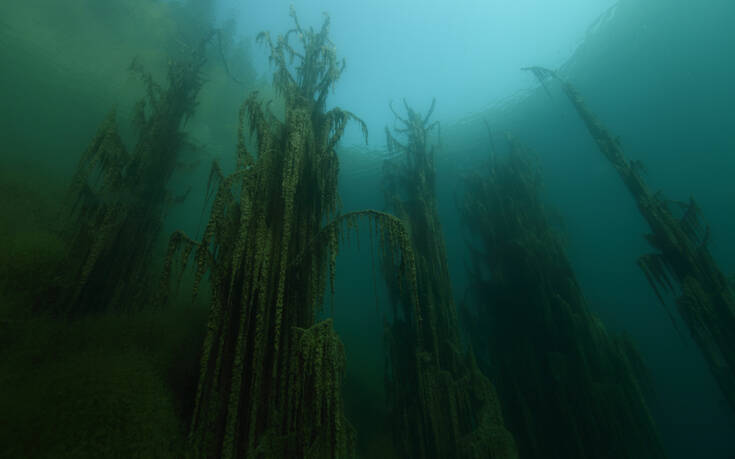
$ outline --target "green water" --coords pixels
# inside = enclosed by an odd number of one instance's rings
[[[121,136],[128,147],[136,142],[131,113],[146,87],[127,69],[135,56],[157,80],[164,81],[168,62],[185,56],[211,26],[219,30],[209,42],[196,113],[182,128],[194,145],[167,185],[174,196],[192,189],[186,200],[165,212],[159,241],[153,249],[150,275],[156,283],[168,236],[177,228],[198,239],[208,218],[206,190],[211,161],[216,159],[226,172],[234,170],[238,109],[249,93],[257,89],[264,98],[275,98],[274,113],[281,116],[269,69],[259,71],[257,62],[267,53],[253,42],[257,30],[244,30],[225,6],[206,1],[117,0],[108,2],[30,0],[0,4],[0,392],[0,457],[183,457],[199,370],[199,358],[207,321],[208,297],[190,298],[193,273],[187,273],[168,304],[66,319],[37,312],[39,297],[55,279],[66,255],[63,227],[67,191],[79,159],[108,111],[116,105]],[[650,372],[655,394],[647,401],[668,457],[735,458],[735,417],[685,326],[683,340],[676,332],[635,262],[650,250],[642,234],[649,232],[628,194],[558,87],[550,85],[551,98],[528,74],[517,71],[528,90],[482,112],[466,111],[464,120],[442,120],[440,145],[436,149],[437,198],[456,303],[461,304],[467,285],[465,235],[455,202],[461,178],[487,159],[487,119],[500,152],[508,150],[502,134],[507,131],[535,151],[542,171],[546,200],[589,306],[611,333],[630,333]],[[735,4],[722,0],[703,2],[626,0],[592,30],[560,70],[583,93],[589,106],[620,139],[627,154],[645,164],[648,184],[676,201],[695,197],[711,230],[710,250],[725,275],[735,273],[733,202],[735,198],[735,116],[731,108],[735,95],[735,34],[730,32]],[[366,230],[359,248],[345,248],[339,256],[333,312],[325,308],[346,347],[347,371],[343,388],[346,416],[357,429],[357,452],[362,457],[399,457],[394,447],[384,385],[383,318],[390,316],[387,295],[380,273],[374,287]],[[387,100],[374,100],[367,109],[385,114],[381,124],[370,124],[370,152],[342,144],[339,189],[344,212],[366,208],[385,209],[381,188],[384,125],[393,123]],[[436,95],[438,116],[451,102],[452,87],[463,83],[449,78],[446,86],[410,102],[425,111]],[[344,109],[356,111],[349,100],[364,101],[365,95],[339,91],[336,96]],[[356,55],[346,55],[349,80],[360,80]],[[453,75],[473,72],[471,65]]]

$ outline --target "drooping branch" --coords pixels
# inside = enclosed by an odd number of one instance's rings
[[[338,62],[336,55],[336,48],[329,38],[329,16],[325,15],[325,19],[321,28],[318,32],[311,28],[307,30],[302,29],[297,19],[293,6],[291,6],[290,15],[294,21],[296,28],[289,30],[286,34],[278,36],[274,44],[268,32],[261,32],[257,37],[257,41],[266,44],[270,50],[270,62],[276,66],[273,83],[275,88],[287,99],[294,97],[301,97],[314,102],[319,106],[323,107],[329,90],[340,77],[345,65],[345,61]],[[299,51],[290,44],[289,40],[292,35],[296,36],[303,51]],[[290,69],[295,66],[295,72]]]
[[[434,100],[427,114],[423,116],[411,108],[404,100],[407,116],[398,116],[391,106],[399,125],[394,132],[403,138],[401,142],[386,128],[388,147],[392,157],[384,162],[383,186],[387,205],[406,224],[415,253],[418,294],[418,311],[411,309],[412,299],[395,285],[394,274],[390,266],[384,267],[394,309],[393,322],[387,325],[386,336],[388,366],[387,389],[394,419],[395,443],[401,453],[411,457],[496,457],[511,458],[517,455],[512,437],[505,429],[498,401],[490,381],[478,371],[472,351],[462,351],[447,262],[446,249],[436,206],[434,147],[429,144],[428,133],[438,124],[429,122],[435,106]]]
[[[613,136],[588,107],[575,87],[554,72],[534,66],[530,70],[539,78],[553,77],[559,81],[563,90],[584,123],[600,151],[613,166],[635,201],[641,215],[647,222],[651,232],[646,238],[657,253],[642,256],[638,263],[660,300],[664,303],[659,287],[670,290],[676,284],[677,306],[680,316],[687,325],[695,341],[701,349],[731,408],[735,409],[735,296],[721,270],[712,257],[707,246],[710,232],[709,226],[701,222],[701,214],[692,197],[683,207],[683,215],[677,218],[669,205],[669,201],[661,197],[661,193],[651,193],[636,162],[627,159],[618,138]]]
[[[278,120],[254,93],[247,98],[240,111],[236,171],[226,176],[214,165],[209,185],[216,188],[203,238],[198,243],[176,232],[170,241],[167,268],[177,261],[183,268],[189,256],[195,259],[195,293],[205,273],[209,276],[211,304],[190,431],[192,456],[235,458],[256,457],[351,457],[354,453],[354,431],[343,415],[341,388],[345,356],[330,321],[315,323],[317,312],[323,307],[326,282],[333,288],[340,240],[357,227],[356,219],[364,215],[375,225],[386,264],[393,265],[415,297],[415,260],[405,229],[397,219],[371,210],[339,216],[337,186],[339,163],[335,149],[349,120],[357,120],[366,135],[366,125],[353,114],[338,108],[325,111],[325,96],[342,71],[328,37],[328,18],[319,32],[303,29],[292,11],[295,28],[273,42],[267,33],[260,34],[258,40],[268,45],[275,68],[273,84],[285,98],[285,119]],[[245,122],[254,138],[257,154],[250,154],[245,147]],[[297,38],[304,51],[296,49],[288,39]]]
[[[136,58],[129,69],[141,79],[145,87],[145,96],[136,104],[133,119],[138,138],[130,152],[126,149],[119,134],[114,110],[108,115],[80,160],[69,191],[70,210],[65,231],[68,237],[68,253],[57,277],[63,285],[60,294],[50,308],[56,314],[72,316],[96,311],[137,307],[148,301],[147,294],[156,289],[148,283],[150,259],[166,212],[172,205],[182,202],[189,192],[176,196],[168,188],[170,178],[182,163],[181,156],[193,144],[187,140],[183,127],[196,108],[198,95],[203,83],[201,76],[209,37],[205,37],[186,59],[170,61],[165,85],[158,83]]]
[[[541,194],[541,173],[529,153],[516,141],[511,141],[511,153],[505,157],[492,156],[487,167],[466,177],[459,210],[470,241],[469,286],[463,313],[470,340],[483,370],[496,383],[508,427],[515,436],[521,457],[589,458],[610,455],[616,457],[665,457],[644,398],[645,370],[640,357],[630,343],[607,332],[601,322],[590,312],[559,237],[550,224]]]

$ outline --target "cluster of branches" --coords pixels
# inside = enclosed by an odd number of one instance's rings
[[[648,224],[651,231],[645,238],[656,252],[639,257],[638,264],[674,323],[675,319],[668,311],[662,292],[668,291],[675,295],[678,312],[704,355],[711,370],[731,407],[735,410],[735,295],[726,278],[712,257],[707,246],[710,235],[709,226],[701,222],[701,212],[692,197],[687,203],[677,204],[682,210],[681,216],[676,216],[670,201],[664,198],[661,193],[652,193],[645,182],[638,162],[627,160],[620,143],[588,108],[576,88],[552,71],[539,67],[527,68],[542,82],[551,78],[559,81],[564,92],[583,121],[602,154],[613,166],[637,204],[640,213]]]
[[[470,250],[468,303],[463,310],[469,337],[482,369],[496,383],[508,426],[515,437],[522,457],[663,457],[663,452],[644,397],[648,384],[644,364],[629,339],[611,336],[588,308],[560,239],[550,224],[542,201],[540,171],[528,152],[516,140],[511,140],[511,150],[507,157],[493,155],[484,171],[469,175],[464,182],[464,193],[459,205],[463,223],[468,232],[467,244]]]
[[[146,87],[146,95],[135,107],[134,120],[138,139],[129,153],[118,132],[115,109],[107,116],[80,160],[69,191],[71,206],[65,232],[69,242],[68,255],[59,270],[56,288],[39,300],[39,308],[49,308],[60,315],[74,315],[114,308],[131,308],[146,302],[148,268],[166,210],[174,203],[183,201],[186,196],[173,196],[168,189],[169,180],[180,162],[180,158],[189,145],[182,128],[196,108],[198,95],[203,83],[201,71],[205,61],[206,38],[187,60],[170,62],[165,87],[156,82],[136,59],[130,69],[140,77]]]
[[[462,351],[447,262],[445,245],[436,205],[434,147],[429,142],[429,133],[439,124],[429,122],[435,106],[434,100],[427,114],[423,116],[403,102],[408,115],[401,117],[391,108],[398,122],[394,135],[386,128],[387,143],[392,157],[384,163],[383,185],[387,206],[408,226],[416,259],[418,295],[418,312],[408,307],[410,300],[396,285],[391,269],[384,270],[394,308],[393,320],[386,329],[388,371],[386,378],[388,395],[393,417],[395,443],[401,453],[411,457],[517,457],[513,436],[505,429],[499,402],[492,385],[476,366],[473,353]]]
[[[285,119],[280,120],[252,93],[240,110],[236,170],[226,177],[213,165],[210,184],[216,190],[208,222],[201,241],[195,241],[178,231],[171,237],[166,262],[166,284],[176,263],[183,269],[192,256],[195,262],[195,292],[208,272],[212,300],[190,433],[191,446],[194,456],[219,457],[349,457],[354,455],[354,431],[343,414],[341,388],[345,358],[341,343],[329,320],[316,323],[316,315],[323,305],[327,281],[333,287],[340,241],[358,228],[357,218],[369,218],[371,233],[380,242],[385,263],[401,274],[401,284],[416,297],[415,262],[407,233],[399,220],[385,213],[370,210],[340,215],[337,192],[338,160],[335,149],[349,120],[357,120],[365,130],[364,123],[349,112],[336,108],[325,111],[326,96],[343,69],[328,38],[328,17],[319,32],[302,29],[292,9],[295,28],[273,41],[266,32],[258,36],[268,47],[275,67],[274,85],[285,99]],[[245,123],[256,140],[257,156],[246,150]],[[299,50],[288,41],[295,36],[298,40]]]

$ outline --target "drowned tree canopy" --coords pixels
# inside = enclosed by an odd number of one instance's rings
[[[354,455],[354,430],[344,417],[341,389],[345,360],[343,346],[333,329],[331,319],[316,323],[316,315],[322,305],[328,278],[333,289],[336,258],[342,236],[357,230],[357,217],[367,217],[381,244],[385,261],[401,273],[402,285],[415,297],[415,266],[409,239],[399,220],[384,213],[369,210],[340,216],[337,196],[338,160],[335,149],[349,120],[357,120],[367,135],[364,122],[339,107],[326,111],[326,97],[344,69],[328,36],[329,18],[319,31],[302,28],[291,9],[295,27],[273,41],[267,32],[257,37],[270,48],[270,58],[276,69],[273,84],[285,102],[285,120],[280,120],[252,94],[241,108],[236,172],[224,178],[215,164],[211,177],[217,188],[207,227],[201,241],[195,242],[179,231],[171,237],[166,263],[168,272],[177,257],[184,266],[192,254],[196,264],[195,293],[205,273],[209,271],[212,303],[202,355],[200,375],[190,432],[193,456],[233,458],[256,457],[348,457]],[[250,154],[245,145],[244,121],[255,136],[258,156]]]

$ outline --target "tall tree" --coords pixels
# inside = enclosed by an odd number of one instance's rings
[[[393,412],[395,440],[400,451],[408,457],[427,458],[456,457],[475,458],[486,457],[505,458],[516,457],[514,439],[504,426],[499,402],[492,384],[478,369],[472,353],[462,351],[447,262],[445,245],[436,205],[434,147],[430,144],[429,133],[437,123],[428,123],[434,108],[434,102],[425,117],[404,103],[407,114],[405,118],[393,112],[400,125],[395,132],[406,139],[402,143],[386,128],[388,147],[394,157],[384,164],[384,188],[387,206],[407,225],[415,254],[418,292],[418,309],[412,308],[410,298],[394,284],[392,270],[386,270],[394,304],[393,322],[389,324],[386,333],[389,368],[387,388]]]
[[[541,175],[529,155],[513,140],[510,154],[505,158],[493,157],[484,172],[467,176],[460,206],[462,220],[469,233],[468,244],[471,250],[469,304],[464,310],[470,338],[482,368],[496,383],[509,428],[517,440],[520,456],[527,458],[579,458],[602,457],[617,458],[664,457],[663,451],[644,397],[648,387],[646,370],[630,340],[609,335],[600,321],[589,310],[559,237],[549,223],[540,194]]]
[[[388,261],[403,277],[406,290],[415,291],[415,266],[407,235],[398,219],[373,210],[339,215],[337,190],[338,160],[335,149],[349,120],[362,121],[341,108],[326,109],[327,96],[344,69],[344,61],[337,60],[335,47],[328,37],[329,17],[318,31],[301,27],[292,8],[293,28],[273,42],[268,33],[260,33],[258,40],[267,45],[276,68],[273,83],[285,103],[285,119],[281,121],[252,94],[241,108],[236,172],[224,178],[215,164],[211,178],[218,184],[210,215],[202,240],[197,243],[178,231],[170,239],[167,272],[177,258],[184,266],[192,253],[196,264],[195,294],[203,275],[209,270],[212,300],[190,433],[192,454],[197,457],[243,458],[248,457],[349,457],[354,455],[354,431],[344,416],[341,389],[345,360],[343,346],[332,327],[331,319],[315,322],[323,303],[326,283],[333,285],[341,235],[357,229],[357,218],[364,215],[375,227]],[[257,158],[246,150],[243,124],[246,118],[257,143]]]
[[[165,212],[173,203],[186,197],[174,197],[167,187],[187,145],[183,125],[195,111],[198,94],[202,86],[201,70],[205,62],[206,38],[187,59],[169,62],[166,87],[159,85],[136,59],[130,69],[141,77],[146,89],[146,96],[135,107],[134,120],[138,135],[134,148],[128,153],[118,132],[115,109],[107,116],[80,160],[70,190],[72,205],[65,232],[69,242],[68,254],[59,270],[57,284],[52,296],[45,295],[38,306],[62,315],[75,315],[112,308],[138,306],[146,300],[148,269],[155,244],[158,239]]]
[[[659,192],[651,193],[641,174],[640,162],[627,160],[620,143],[588,108],[577,90],[568,82],[559,77],[556,72],[539,67],[532,67],[524,70],[529,70],[541,81],[551,78],[558,80],[564,92],[585,124],[600,151],[613,166],[634,199],[641,215],[648,224],[651,232],[645,237],[655,252],[639,257],[638,264],[663,306],[668,311],[662,292],[669,291],[675,295],[678,312],[704,356],[731,408],[735,410],[735,293],[710,253],[708,246],[710,231],[709,225],[703,224],[700,209],[692,197],[686,202],[674,202],[667,199]],[[673,316],[669,313],[675,325]]]

